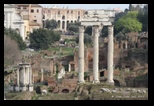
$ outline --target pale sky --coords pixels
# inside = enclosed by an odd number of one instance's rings
[[[68,6],[69,9],[111,9],[112,10],[114,8],[119,8],[123,10],[125,10],[127,8],[128,10],[129,4],[56,4],[57,6],[66,8]],[[55,4],[39,4],[44,7],[44,6],[51,7]]]

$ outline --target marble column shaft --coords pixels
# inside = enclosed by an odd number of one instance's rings
[[[113,78],[113,60],[114,56],[113,58],[114,51],[114,47],[113,36],[113,26],[109,26],[108,29],[108,48],[107,59],[107,63],[108,77],[107,82],[110,83],[114,83]]]
[[[93,69],[94,83],[99,83],[99,73],[98,75],[99,71],[99,40],[98,42],[99,34],[99,27],[98,26],[94,26],[93,32],[94,30],[93,37]]]
[[[23,67],[23,84],[25,85],[26,80],[25,67]]]
[[[29,70],[29,84],[32,84],[32,70],[30,65]]]
[[[69,64],[68,67],[68,71],[71,72],[71,64]]]
[[[43,69],[41,69],[41,82],[45,81],[43,79]]]
[[[17,71],[17,86],[19,86],[19,68]]]
[[[80,26],[79,29],[79,48],[78,57],[79,55],[78,60],[78,65],[79,79],[79,83],[84,83],[85,82],[84,79],[84,26]]]

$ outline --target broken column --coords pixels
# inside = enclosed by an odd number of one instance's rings
[[[68,71],[71,72],[71,64],[69,64],[68,67]]]
[[[79,83],[84,83],[85,82],[84,79],[84,26],[80,26],[79,29],[79,50],[78,54],[79,52],[78,56],[79,54],[78,61],[78,65],[79,69],[78,67],[79,77]]]
[[[109,26],[108,29],[108,48],[107,59],[107,63],[108,77],[107,82],[111,84],[114,84],[113,77],[113,58],[114,46],[113,42],[114,44],[113,39],[113,26]]]
[[[29,91],[33,91],[33,89],[34,77],[32,73],[32,69],[30,64],[29,71]],[[33,83],[32,81],[33,79]]]
[[[16,88],[15,88],[17,92],[20,90],[19,79],[19,69],[17,69],[17,83]]]
[[[125,43],[125,49],[127,49],[127,40]]]
[[[41,67],[41,82],[45,81],[43,79],[43,69]]]
[[[94,30],[92,31],[94,31],[93,36],[93,69],[94,83],[99,83],[99,73],[98,75],[99,67],[99,40],[98,42],[99,34],[99,27],[98,26],[94,26]]]
[[[26,75],[25,70],[26,72],[25,67],[24,65],[23,67],[23,71],[22,69],[23,73],[23,91],[26,91]]]

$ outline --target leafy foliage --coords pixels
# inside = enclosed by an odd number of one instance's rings
[[[19,34],[13,29],[12,29],[8,28],[10,29],[6,28],[4,30],[4,34],[8,36],[10,36],[10,38],[16,41],[18,45],[18,47],[20,50],[24,50],[26,47],[26,45],[22,38],[21,38],[20,34]]]
[[[138,16],[137,17],[139,21],[143,24],[142,31],[147,31],[148,29],[148,5],[145,5],[143,9],[139,11]]]
[[[45,28],[50,29],[52,30],[57,28],[58,24],[55,20],[51,19],[53,20],[46,20],[45,23]]]
[[[37,29],[32,32],[34,33],[30,33],[30,41],[31,45],[30,43],[30,48],[37,49],[35,50],[40,49],[44,49],[44,50],[49,48],[49,46],[53,43],[57,41],[59,41],[60,38],[60,34],[56,33],[51,30],[39,29]]]
[[[88,26],[87,28],[86,26],[85,32],[86,34],[91,35],[92,35],[92,26]]]
[[[68,30],[71,31],[76,32],[77,33],[79,29],[79,27],[81,23],[79,22],[75,22],[77,23],[69,23],[68,26]]]
[[[115,23],[115,29],[120,31],[124,33],[130,32],[133,31],[137,31],[135,32],[140,31],[141,31],[142,27],[142,23],[140,23],[137,19],[138,12],[134,11],[133,12],[129,12],[121,18]]]
[[[90,35],[86,34],[84,36],[84,44],[88,44],[92,43],[92,40]],[[79,37],[76,38],[76,43],[79,43]]]

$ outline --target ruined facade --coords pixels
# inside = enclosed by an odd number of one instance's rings
[[[57,21],[58,23],[58,29],[64,31],[66,31],[68,26],[68,23],[72,23],[79,22],[83,19],[84,11],[83,9],[73,9],[65,8],[57,7],[55,4],[53,7],[49,8],[43,8],[43,19],[44,21],[48,19],[48,20],[52,20],[53,19]]]

